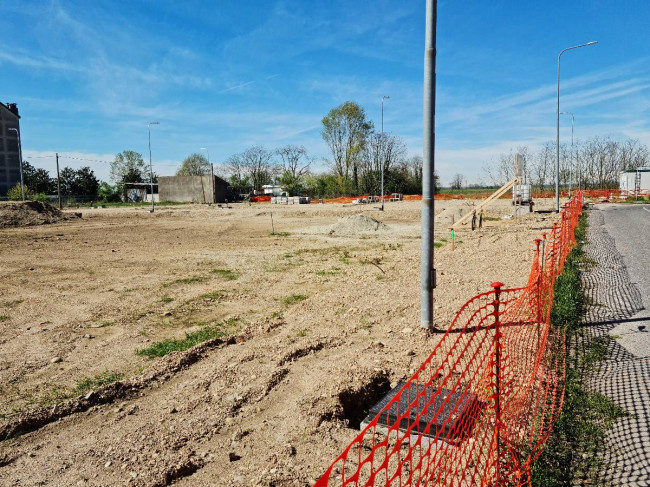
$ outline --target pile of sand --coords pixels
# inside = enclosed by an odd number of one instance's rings
[[[58,209],[47,203],[31,201],[25,202],[0,202],[0,228],[38,225],[55,223],[73,216],[66,216]]]
[[[369,216],[361,214],[342,217],[340,220],[331,227],[329,234],[342,235],[356,235],[360,234],[384,231],[388,230],[388,226],[381,222]]]

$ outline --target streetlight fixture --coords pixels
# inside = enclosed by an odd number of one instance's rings
[[[587,43],[579,45],[568,47],[564,49],[559,53],[558,58],[557,92],[556,128],[556,163],[555,186],[556,208],[556,212],[559,212],[559,126],[560,104],[560,63],[562,54],[566,51],[579,48],[597,44],[599,41],[592,41]]]
[[[18,144],[19,158],[20,180],[22,201],[25,202],[24,180],[23,176],[22,159],[22,148],[21,144],[20,135],[18,129],[11,126],[8,130],[16,132],[17,140]]]
[[[385,142],[384,139],[384,101],[391,98],[388,96],[383,96],[381,100],[381,141],[382,147]],[[381,211],[384,211],[384,164],[385,166],[384,154],[382,154],[381,182]]]
[[[159,122],[155,121],[153,122],[148,122],[149,145],[150,167],[150,172],[151,194],[151,200],[152,204],[150,212],[153,213],[154,211],[154,200],[153,177],[152,163],[151,148],[151,133],[150,129],[151,125],[159,125]]]
[[[561,115],[570,115],[572,120],[571,131],[571,152],[569,168],[569,199],[571,196],[572,171],[574,168],[573,163],[574,141],[574,113],[570,112],[560,112]]]

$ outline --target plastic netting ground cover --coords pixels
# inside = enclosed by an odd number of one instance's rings
[[[583,195],[579,191],[562,209],[559,220],[548,233],[535,240],[535,254],[527,284],[524,288],[504,289],[501,283],[492,283],[492,290],[473,297],[460,310],[430,355],[415,373],[334,461],[315,486],[447,486],[530,485],[531,464],[539,455],[562,408],[565,374],[565,329],[549,323],[554,284],[575,241],[574,233],[582,208]]]

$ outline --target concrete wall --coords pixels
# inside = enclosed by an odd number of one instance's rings
[[[18,138],[16,132],[12,130],[10,132],[9,128],[16,128],[20,131],[19,124],[19,117],[11,111],[3,104],[0,103],[0,196],[6,196],[8,190],[20,182],[20,166],[19,159]]]
[[[184,202],[206,203],[219,202],[225,202],[228,197],[228,184],[218,177],[204,176],[159,176],[158,181],[159,201]]]

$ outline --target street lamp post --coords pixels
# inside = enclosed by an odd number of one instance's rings
[[[151,133],[150,129],[151,125],[159,125],[159,122],[155,121],[155,122],[148,122],[149,145],[150,167],[150,172],[151,194],[151,200],[152,204],[150,212],[153,213],[154,211],[154,200],[153,177],[152,163],[151,148]]]
[[[572,172],[574,168],[573,162],[574,144],[574,114],[571,112],[560,112],[561,115],[570,115],[572,120],[571,133],[571,151],[569,169],[569,199],[571,196]]]
[[[22,201],[25,202],[24,180],[23,176],[22,159],[22,149],[19,131],[17,128],[10,127],[8,130],[16,132],[17,140],[18,144],[19,160],[20,178],[21,190]]]
[[[381,211],[384,211],[384,167],[385,163],[384,154],[382,153],[381,158],[382,156],[381,180]],[[389,99],[389,96],[383,96],[381,100],[381,139],[382,149],[385,142],[384,139],[384,100]]]
[[[560,67],[561,57],[563,53],[569,50],[575,49],[597,44],[599,41],[592,41],[587,43],[566,48],[561,51],[558,56],[557,92],[556,128],[556,163],[555,186],[556,208],[556,212],[559,212],[559,126],[560,104]]]

